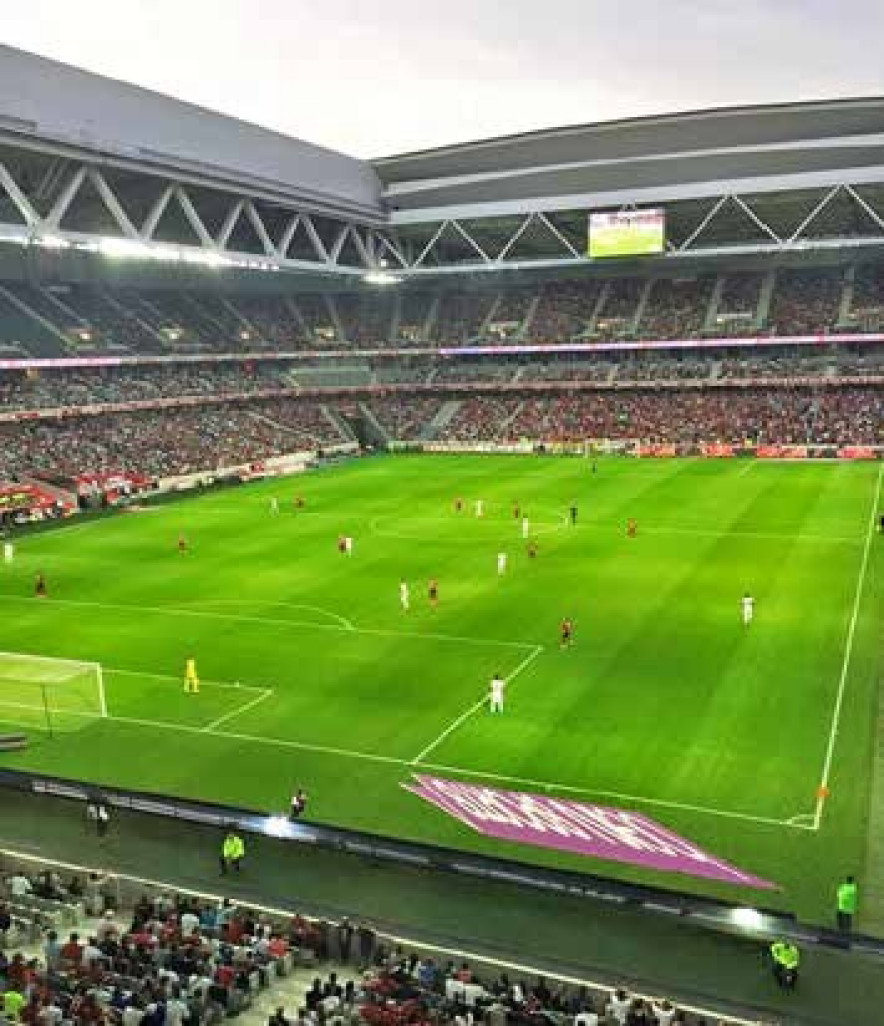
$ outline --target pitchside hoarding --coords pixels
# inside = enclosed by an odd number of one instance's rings
[[[415,781],[402,786],[485,836],[619,862],[667,872],[675,872],[760,889],[777,889],[777,885],[743,871],[707,852],[648,817],[632,811],[527,793],[501,790],[424,775],[415,774]]]

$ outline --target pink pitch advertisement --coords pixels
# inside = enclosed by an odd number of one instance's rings
[[[760,889],[777,889],[777,885],[746,872],[705,851],[650,818],[632,811],[527,793],[500,790],[472,784],[416,774],[415,781],[402,786],[485,836],[640,866],[650,869],[674,872]]]

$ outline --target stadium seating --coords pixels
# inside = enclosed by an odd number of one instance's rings
[[[17,1018],[28,1026],[59,1023],[74,1026],[182,1026],[209,1026],[237,1016],[250,1023],[267,1021],[267,1010],[275,1008],[278,1026],[295,1021],[312,1026],[419,1026],[468,1026],[482,1020],[490,1026],[552,1022],[567,1026],[620,1026],[626,1024],[701,1026],[708,1014],[693,1008],[681,1010],[664,998],[632,994],[625,988],[562,981],[490,961],[453,959],[427,947],[410,952],[363,923],[309,919],[302,915],[240,906],[229,901],[144,888],[139,894],[110,875],[63,875],[51,868],[32,874],[17,868],[5,881],[5,897],[0,899],[1,995],[22,1006]],[[747,1026],[746,1020],[722,1014],[718,1026]]]
[[[573,340],[690,339],[708,335],[718,336],[832,334],[846,330],[877,331],[884,322],[884,270],[876,264],[832,268],[762,269],[652,277],[591,278],[465,290],[448,286],[419,290],[310,294],[225,292],[194,289],[143,289],[59,283],[0,282],[0,347],[20,346],[30,355],[242,352],[399,347],[477,343],[560,343]]]

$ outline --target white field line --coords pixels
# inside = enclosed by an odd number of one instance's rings
[[[415,757],[411,761],[411,765],[416,765],[426,756],[440,745],[445,739],[488,702],[490,696],[486,694],[458,717],[435,739],[429,744]],[[539,656],[544,647],[537,645],[504,680],[505,684],[509,683]]]
[[[279,619],[222,613],[169,606],[156,607],[122,603],[118,604],[53,598],[43,603],[43,608],[49,609],[55,606],[63,606],[104,609],[140,613],[147,613],[265,624],[280,626],[299,627],[371,636],[398,637],[405,639],[432,640],[487,646],[495,646],[522,649],[535,649],[536,643],[435,633],[410,632],[373,628],[350,628],[335,624],[326,624],[309,621]],[[35,601],[31,596],[0,595],[0,601],[25,602],[34,605]]]
[[[787,826],[792,828],[809,830],[813,828],[796,823],[791,819],[785,820],[745,813],[724,810],[671,800],[650,798],[613,791],[560,784],[516,776],[481,771],[442,764],[422,763],[420,768],[437,772],[459,774],[464,776],[548,790],[554,790],[600,798],[606,798],[673,809],[700,813],[775,826]]]
[[[610,798],[642,805],[655,806],[775,826],[809,830],[814,827],[801,825],[789,819],[783,820],[673,801],[505,775],[440,764],[420,763],[421,769],[456,774],[470,778],[504,782],[592,797]],[[358,760],[411,768],[415,765],[413,760],[375,754],[293,740],[234,732],[172,722],[113,715],[102,717],[96,713],[66,711],[65,715],[87,720],[112,722],[194,735],[200,735]],[[42,707],[20,703],[1,702],[0,706],[43,712]]]
[[[178,682],[179,684],[183,683],[184,678],[183,674],[179,676],[113,668],[112,667],[102,666],[105,675],[134,677]],[[234,689],[247,691],[262,692],[272,690],[255,685],[243,684],[235,682],[227,682],[211,681],[200,679],[200,686],[227,689]]]
[[[352,621],[323,607],[306,604],[244,599],[221,599],[208,599],[196,601],[189,604],[194,606],[229,605],[275,607],[308,610],[320,613],[328,618],[333,620],[346,629],[351,631],[356,629]]]
[[[403,540],[426,540],[426,535],[417,530],[411,533],[384,529],[378,526],[381,521],[388,519],[402,519],[392,515],[379,515],[371,519],[368,526],[371,533],[379,537]],[[561,519],[553,521],[529,521],[529,537],[554,533],[566,529],[569,525],[568,514],[562,514]],[[463,519],[480,523],[488,527],[503,528],[511,524],[513,537],[522,540],[521,521],[486,518],[477,518],[471,514],[465,513]],[[406,519],[406,524],[458,523],[457,519],[441,517],[417,517],[410,520]],[[440,539],[432,538],[434,544],[442,543],[463,544],[463,538]]]
[[[264,689],[262,693],[253,698],[227,713],[219,717],[203,728],[203,732],[211,732],[221,725],[245,713],[270,697],[274,692],[270,689]]]
[[[805,534],[798,533],[792,534],[783,533],[718,530],[647,525],[639,522],[639,534],[670,534],[703,537],[723,538],[727,537],[769,540],[780,540],[792,542],[808,542],[820,544],[845,544],[858,545],[862,544],[861,540],[854,537]],[[590,521],[590,526],[597,526]]]
[[[834,709],[813,817],[813,830],[819,830],[826,798],[825,792],[828,786],[840,722],[841,712],[852,655],[856,628],[864,587],[877,513],[879,506],[884,463],[879,466],[875,490],[873,495],[862,556],[858,573],[851,615],[849,622]]]

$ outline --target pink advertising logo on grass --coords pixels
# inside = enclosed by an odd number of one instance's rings
[[[486,836],[646,867],[652,869],[679,873],[762,889],[776,889],[776,885],[745,872],[708,853],[644,815],[626,810],[527,793],[500,790],[415,773],[415,782],[401,785]]]

